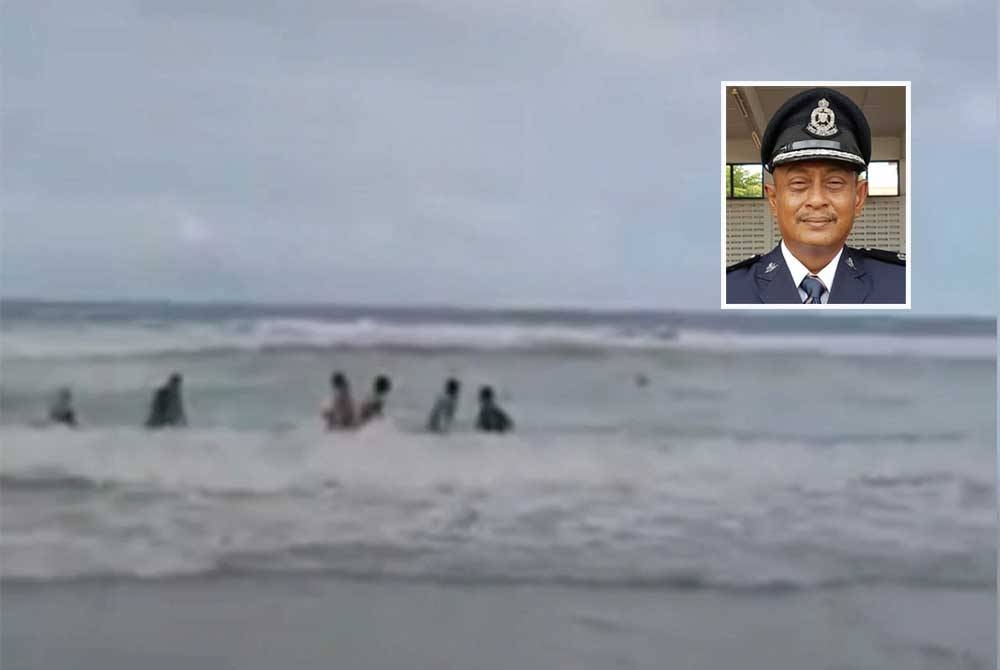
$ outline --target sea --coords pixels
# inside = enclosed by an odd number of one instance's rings
[[[0,583],[25,589],[48,584],[106,583],[173,584],[203,581],[314,578],[352,583],[421,585],[433,589],[517,586],[597,593],[610,589],[662,595],[704,593],[769,609],[768,598],[874,588],[919,595],[945,590],[995,597],[997,567],[996,320],[871,314],[677,313],[140,303],[64,303],[6,300],[0,306]],[[352,432],[325,432],[320,417],[332,371],[344,371],[358,400],[380,373],[393,380],[384,419]],[[183,374],[188,428],[151,432],[142,428],[153,392],[173,371]],[[930,667],[993,667],[995,639],[926,647]],[[483,435],[474,431],[477,390],[491,384],[516,427],[509,435]],[[455,424],[445,436],[425,432],[426,418],[447,377],[463,383]],[[71,387],[80,427],[72,429],[45,425],[46,407],[61,386]]]

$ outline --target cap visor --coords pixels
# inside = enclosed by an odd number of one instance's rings
[[[812,160],[830,160],[848,163],[855,167],[866,169],[866,164],[863,158],[853,153],[832,149],[810,148],[779,153],[772,158],[771,165],[776,166],[796,162]]]

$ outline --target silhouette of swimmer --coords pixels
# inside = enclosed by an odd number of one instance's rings
[[[459,380],[450,377],[446,382],[443,392],[439,395],[429,416],[427,425],[428,431],[443,433],[449,430],[456,410],[460,388]]]
[[[364,425],[370,421],[379,418],[383,416],[385,400],[391,389],[391,383],[388,377],[384,375],[380,375],[375,378],[373,386],[373,393],[361,406],[358,417],[358,426]]]
[[[166,384],[156,390],[153,397],[148,418],[145,425],[149,428],[158,428],[172,426],[186,426],[187,422],[182,403],[181,392],[182,378],[180,374],[174,372],[169,378]]]
[[[355,423],[355,412],[354,405],[351,395],[348,381],[343,373],[336,371],[331,377],[331,385],[333,392],[333,396],[329,404],[324,408],[322,415],[326,423],[326,430],[332,430],[345,429],[353,427]]]
[[[510,418],[495,402],[493,389],[489,386],[483,386],[480,390],[479,395],[480,407],[476,425],[477,430],[487,432],[495,432],[502,433],[513,429],[513,422]]]
[[[65,425],[73,427],[77,426],[76,416],[72,404],[72,391],[67,387],[62,387],[58,391],[54,400],[49,410],[49,418],[52,423]]]

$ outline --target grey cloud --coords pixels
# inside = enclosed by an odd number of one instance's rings
[[[995,102],[995,10],[980,4],[927,0],[905,12],[856,3],[812,6],[816,25],[840,25],[828,33],[787,30],[797,15],[766,6],[723,3],[622,3],[311,2],[107,2],[60,6],[23,1],[6,4],[0,52],[3,62],[4,291],[55,293],[85,286],[98,297],[119,289],[158,294],[315,299],[413,300],[512,303],[529,301],[713,308],[718,302],[718,82],[723,79],[890,78],[914,79],[914,130],[939,137],[948,128],[947,143],[915,138],[915,172],[937,156],[953,162],[978,152],[994,152],[995,120],[984,111]],[[979,195],[996,163],[982,175],[955,187],[967,211],[988,205]],[[955,261],[930,251],[924,262],[948,269]],[[784,52],[766,44],[780,37]]]

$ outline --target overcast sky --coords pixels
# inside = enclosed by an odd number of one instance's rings
[[[376,303],[716,309],[719,303],[720,80],[912,80],[913,306],[919,313],[994,313],[997,290],[997,18],[995,1],[927,0],[891,3],[813,2],[794,9],[757,3],[554,0],[461,1],[95,0],[85,3],[6,0],[2,20],[3,113],[2,294],[50,298],[148,298]]]

